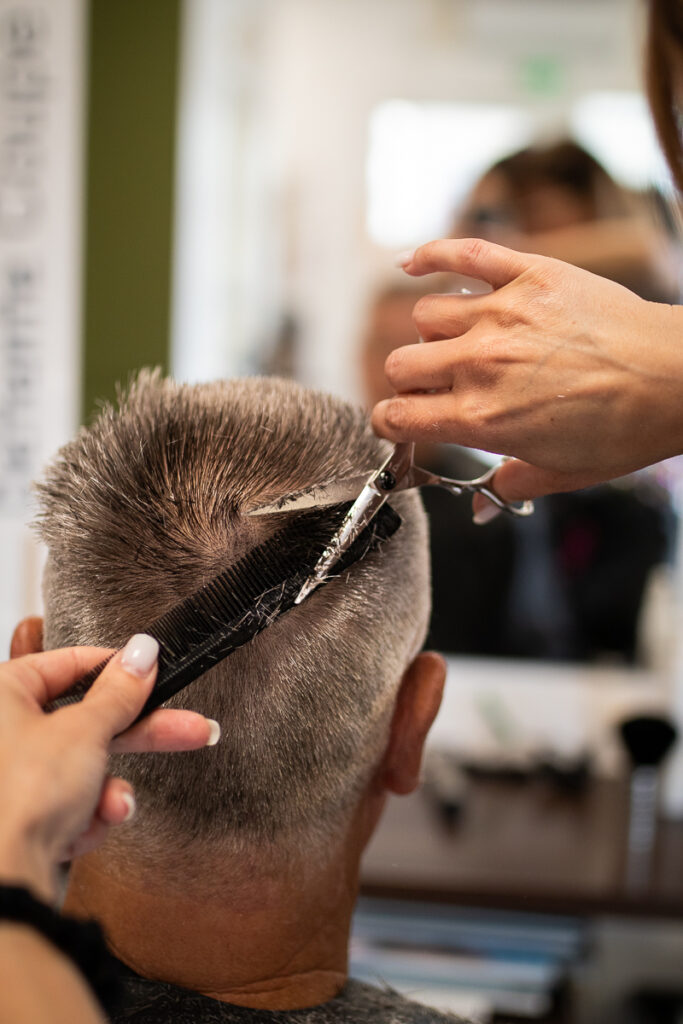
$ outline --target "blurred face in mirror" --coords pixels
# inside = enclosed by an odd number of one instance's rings
[[[538,180],[530,189],[513,189],[503,173],[492,171],[484,176],[473,189],[466,209],[457,226],[457,234],[489,237],[492,239],[508,230],[528,234],[557,230],[577,223],[589,221],[594,217],[593,204],[587,197],[566,186],[550,181]]]
[[[531,147],[510,155],[493,166],[474,187],[465,208],[454,225],[453,234],[463,236],[471,235],[511,244],[514,234],[526,236],[557,231],[574,225],[587,223],[604,217],[621,216],[627,212],[627,204],[623,191],[598,162],[585,150],[570,139],[554,145]]]

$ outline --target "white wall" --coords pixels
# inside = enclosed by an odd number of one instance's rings
[[[79,366],[83,67],[85,0],[0,0],[0,660],[4,660],[13,626],[20,616],[40,611],[38,552],[25,524],[30,512],[30,485],[46,459],[75,429],[78,414]]]

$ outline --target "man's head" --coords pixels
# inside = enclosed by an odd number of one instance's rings
[[[269,536],[273,528],[267,517],[248,517],[248,511],[281,495],[376,467],[383,449],[360,413],[341,402],[280,380],[252,379],[184,387],[145,373],[138,378],[116,410],[108,408],[57,455],[40,488],[40,530],[49,550],[45,576],[45,647],[89,643],[118,646]],[[203,844],[239,854],[280,851],[286,854],[325,845],[343,830],[387,755],[401,680],[423,640],[429,611],[426,527],[418,497],[404,494],[392,502],[404,522],[391,540],[287,614],[176,697],[172,704],[196,709],[219,721],[224,733],[219,747],[195,753],[120,757],[114,768],[135,786],[139,812],[135,826],[123,833],[127,850],[177,861]],[[410,788],[401,778],[388,788]]]

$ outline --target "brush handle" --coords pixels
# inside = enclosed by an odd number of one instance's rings
[[[633,769],[630,782],[630,796],[627,857],[627,883],[630,888],[643,888],[649,880],[655,843],[657,825],[658,771],[656,767],[644,764]]]

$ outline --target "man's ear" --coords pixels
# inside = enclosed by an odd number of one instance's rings
[[[390,740],[379,773],[379,778],[384,788],[398,795],[411,793],[419,785],[421,763],[425,739],[440,707],[446,675],[446,663],[440,655],[430,652],[418,655],[408,668],[401,682],[391,728]]]
[[[22,619],[14,630],[10,647],[10,659],[20,657],[28,654],[39,653],[43,651],[43,618],[38,616],[33,616]]]

